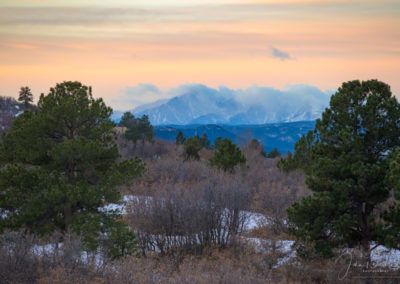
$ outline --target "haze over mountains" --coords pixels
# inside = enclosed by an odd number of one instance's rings
[[[334,92],[330,91],[325,92],[315,87],[307,85],[290,85],[282,90],[266,87],[253,86],[247,89],[241,89],[235,90],[224,87],[215,89],[199,84],[190,84],[181,86],[173,90],[175,96],[170,99],[164,99],[149,104],[141,105],[131,111],[136,116],[148,115],[153,125],[178,125],[203,124],[253,125],[271,123],[310,121],[318,119],[329,103],[330,95]],[[116,111],[113,116],[116,121],[123,112]]]

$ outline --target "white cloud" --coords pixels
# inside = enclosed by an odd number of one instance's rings
[[[122,91],[120,96],[111,100],[111,103],[115,109],[122,110],[128,110],[133,108],[137,106],[153,102],[160,99],[164,99],[171,96],[161,91],[157,86],[151,84],[139,83],[137,86],[127,87]]]

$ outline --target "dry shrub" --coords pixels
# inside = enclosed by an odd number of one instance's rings
[[[148,250],[156,250],[164,254],[171,251],[182,250],[189,252],[201,251],[204,247],[214,244],[225,246],[234,241],[235,237],[241,235],[247,216],[239,211],[246,210],[251,200],[250,193],[238,177],[227,174],[218,173],[207,168],[207,179],[190,183],[179,183],[167,182],[153,194],[151,198],[135,198],[128,210],[127,218],[128,222],[137,232],[140,247],[145,254]],[[197,165],[194,163],[186,165]]]
[[[125,139],[123,132],[120,127],[116,127],[117,137],[117,142],[121,156],[124,159],[135,157],[138,157],[146,161],[151,160],[156,160],[160,159],[165,155],[174,151],[175,145],[172,143],[161,139],[155,138],[153,142],[144,142],[146,143],[138,142],[135,148],[132,141]]]
[[[31,249],[36,240],[33,236],[27,235],[17,232],[9,232],[1,235],[0,242],[0,283],[31,283],[35,281],[36,272],[40,265],[40,261],[38,257],[32,253]]]
[[[178,265],[169,257],[162,257],[156,254],[150,254],[148,257],[139,259],[130,257],[121,262],[115,272],[108,280],[113,283],[234,283],[266,283],[270,278],[271,271],[265,268],[264,256],[258,255],[242,250],[238,250],[228,249],[221,251],[216,248],[209,248],[200,255],[186,255]]]
[[[72,270],[67,268],[62,265],[53,268],[49,268],[44,274],[44,275],[37,280],[37,283],[42,284],[51,284],[55,283],[60,284],[68,284],[72,283],[81,284],[86,284],[84,283],[93,284],[104,283],[106,282],[102,275],[98,275],[94,272],[90,271],[82,271]]]
[[[82,258],[83,247],[78,237],[74,236],[68,236],[64,240],[63,245],[54,245],[60,241],[60,235],[56,234],[51,237],[44,240],[39,239],[23,232],[7,232],[1,235],[0,244],[0,283],[75,283],[102,283],[97,281],[103,276],[104,265],[97,265],[95,258]]]
[[[287,175],[279,171],[276,166],[278,159],[269,159],[264,157],[258,148],[247,147],[243,149],[247,162],[245,167],[237,168],[235,174],[231,175],[211,168],[208,164],[207,156],[212,155],[209,150],[202,151],[200,161],[192,161],[184,162],[181,154],[182,150],[181,146],[172,145],[160,159],[146,159],[147,171],[130,186],[123,189],[124,193],[129,194],[155,197],[151,208],[136,203],[136,211],[132,212],[131,225],[140,229],[138,238],[153,248],[161,246],[172,246],[173,242],[184,244],[197,241],[190,232],[199,231],[199,219],[205,219],[209,216],[213,216],[209,211],[199,210],[195,208],[206,208],[199,206],[203,202],[205,192],[225,192],[223,199],[231,200],[226,196],[238,194],[246,201],[246,206],[240,206],[241,210],[247,210],[264,214],[270,218],[269,224],[263,229],[262,234],[258,233],[256,235],[262,237],[274,238],[278,236],[288,238],[286,222],[286,208],[296,201],[309,193],[304,181],[304,175],[300,172],[294,172]],[[173,233],[179,235],[184,231],[185,240],[165,239],[165,235],[172,237],[172,229],[166,229],[167,227],[174,228]],[[156,240],[150,240],[150,235],[160,234],[158,230],[165,230],[161,234],[163,238]],[[170,203],[169,208],[161,208],[162,200],[166,200]],[[217,208],[234,208],[220,202]],[[187,216],[196,216],[189,220]],[[187,239],[188,234],[193,237]],[[142,232],[148,232],[144,236]],[[158,204],[154,203],[158,200]]]

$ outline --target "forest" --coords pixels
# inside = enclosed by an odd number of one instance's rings
[[[137,117],[126,111],[118,125],[111,120],[112,109],[101,99],[94,96],[91,88],[79,82],[66,81],[56,85],[34,105],[29,87],[21,87],[19,103],[3,97],[0,102],[25,111],[16,115],[2,109],[8,126],[3,128],[0,146],[0,283],[339,283],[397,283],[400,272],[400,105],[387,84],[377,80],[355,81],[344,82],[332,97],[329,106],[315,124],[315,128],[299,139],[293,153],[282,156],[274,145],[268,145],[269,152],[257,139],[250,138],[239,146],[224,136],[210,141],[206,135],[186,137],[179,131],[174,142],[157,138],[147,116]]]

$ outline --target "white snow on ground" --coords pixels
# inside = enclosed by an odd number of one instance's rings
[[[273,250],[273,246],[275,246],[275,249],[282,253],[283,257],[278,260],[278,266],[284,264],[288,262],[296,257],[296,251],[292,247],[295,241],[287,240],[281,240],[273,242],[272,240],[261,239],[257,238],[247,238],[243,237],[242,239],[248,244],[253,246],[256,251],[261,253]],[[393,249],[389,249],[383,246],[377,246],[371,253],[371,260],[375,267],[386,267],[391,268],[394,270],[400,269],[400,250]],[[350,249],[346,251],[352,252],[354,250]],[[375,244],[371,244],[371,248],[373,248]]]
[[[273,223],[273,219],[266,216],[262,214],[248,211],[241,211],[240,214],[245,214],[247,218],[244,226],[244,230],[246,231],[250,231],[259,227],[269,225]]]
[[[110,203],[99,209],[104,212],[106,212],[117,211],[115,212],[122,214],[126,214],[126,206],[134,201],[137,202],[148,202],[153,199],[152,198],[151,196],[140,196],[128,195],[124,195],[120,204]]]
[[[140,202],[148,202],[152,200],[152,196],[145,196],[125,195],[122,199],[121,204],[110,203],[99,209],[102,211],[107,212],[116,211],[121,214],[126,214],[126,206],[134,201],[135,203]],[[246,221],[244,225],[244,231],[250,231],[258,227],[272,224],[273,219],[266,216],[262,214],[248,211],[240,211],[241,217],[245,217]]]
[[[25,111],[20,111],[16,113],[15,116],[16,117],[17,117]]]
[[[80,254],[80,260],[85,263],[88,263],[94,259],[96,265],[99,267],[103,264],[105,259],[103,255],[102,254],[98,252],[94,253],[89,253],[85,251],[81,251]],[[56,244],[48,244],[44,245],[34,245],[31,249],[32,253],[38,256],[41,256],[50,255],[54,252],[56,248]],[[63,244],[64,243],[59,243],[58,245],[60,250],[62,248]]]
[[[289,240],[281,240],[275,241],[267,239],[254,238],[250,238],[242,237],[242,240],[254,248],[256,252],[263,253],[270,252],[274,250],[278,252],[282,256],[278,259],[276,267],[289,262],[289,261],[296,258],[296,253],[294,249],[291,248],[295,241]]]
[[[40,256],[42,256],[48,254],[53,253],[56,247],[56,245],[54,244],[47,244],[45,245],[34,245],[31,250],[33,254]],[[63,244],[62,243],[58,243],[59,247],[61,248]]]
[[[272,240],[261,239],[257,238],[251,238],[241,237],[247,244],[252,246],[259,253],[270,251],[274,249],[278,251],[282,257],[277,261],[277,266],[287,263],[296,258],[296,253],[292,246],[295,241],[287,240],[281,240],[273,242]],[[371,252],[371,259],[375,266],[380,267],[391,267],[394,269],[400,269],[400,250],[390,249],[383,246],[378,246]],[[274,222],[272,218],[259,213],[256,213],[248,211],[241,211],[240,214],[245,214],[246,220],[244,227],[244,231],[248,232],[262,226],[270,225]],[[100,209],[106,211],[117,210],[122,214],[126,214],[126,205],[134,200],[136,202],[147,202],[153,199],[149,196],[144,196],[124,195],[121,204],[108,204]],[[285,225],[287,222],[285,219],[284,221]],[[372,243],[371,248],[375,245]]]
[[[379,246],[373,250],[371,254],[371,259],[375,266],[382,267],[390,267],[396,270],[396,269],[400,269],[400,250],[393,249],[389,249],[383,246]]]

